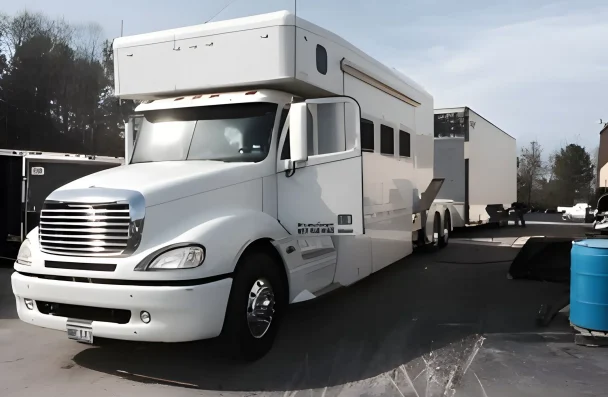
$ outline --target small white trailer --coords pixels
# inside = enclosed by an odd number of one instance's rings
[[[258,358],[270,349],[287,304],[315,298],[342,286],[348,286],[411,254],[416,244],[446,245],[448,236],[445,226],[450,214],[445,205],[433,202],[442,182],[433,178],[433,98],[416,83],[388,68],[334,34],[286,12],[281,12],[115,39],[114,43],[116,92],[119,97],[140,100],[137,139],[132,143],[133,122],[126,126],[127,166],[99,172],[71,183],[51,193],[43,205],[40,228],[30,232],[16,262],[12,283],[20,318],[27,323],[69,332],[69,338],[91,343],[95,337],[140,341],[178,342],[225,336],[237,352],[247,358]]]
[[[436,201],[452,205],[454,209],[452,216],[452,227],[460,227],[489,223],[504,223],[509,219],[506,211],[517,198],[517,151],[515,139],[468,107],[435,109],[434,132],[434,177],[445,179]]]

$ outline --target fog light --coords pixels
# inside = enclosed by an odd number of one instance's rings
[[[140,314],[140,318],[143,323],[147,324],[151,321],[151,317],[150,313],[146,311],[142,311]]]
[[[33,310],[34,308],[34,302],[33,300],[28,298],[24,298],[24,302],[26,306],[29,310]]]

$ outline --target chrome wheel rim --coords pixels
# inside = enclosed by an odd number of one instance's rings
[[[275,298],[274,293],[270,284],[266,279],[260,278],[253,285],[249,293],[247,307],[247,321],[250,332],[253,337],[258,339],[263,337],[270,327],[275,311]]]
[[[446,217],[446,220],[444,228],[444,242],[446,242],[446,244],[449,240],[449,236],[450,222]]]

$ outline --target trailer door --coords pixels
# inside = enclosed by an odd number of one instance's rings
[[[22,177],[21,173],[22,163],[22,156],[2,155],[0,158],[0,182],[3,186],[0,190],[0,249],[9,241],[20,236],[21,222],[21,189]]]
[[[338,235],[356,235],[364,233],[363,214],[363,202],[362,163],[360,139],[360,110],[358,104],[350,98],[341,97],[310,100],[303,104],[293,104],[284,123],[279,140],[277,169],[278,191],[278,219],[290,234],[303,236]],[[294,144],[290,139],[289,131],[296,128],[303,132],[294,135],[307,150],[307,157],[301,161],[293,161]],[[294,113],[298,109],[298,116]]]

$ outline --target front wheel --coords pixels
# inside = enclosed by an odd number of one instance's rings
[[[282,279],[279,266],[274,257],[263,251],[257,251],[246,254],[239,262],[232,287],[227,309],[222,335],[226,340],[234,356],[250,361],[256,360],[264,356],[272,347],[282,315],[287,305],[286,287]]]

